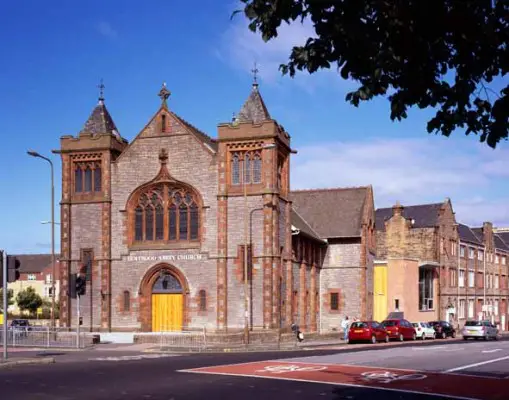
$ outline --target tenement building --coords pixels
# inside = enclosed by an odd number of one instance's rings
[[[474,228],[459,224],[460,247],[459,254],[459,272],[451,271],[450,286],[457,290],[457,306],[460,325],[468,319],[487,319],[496,324],[503,330],[508,330],[508,306],[509,294],[508,269],[509,247],[506,241],[508,238],[506,232],[496,232],[491,222],[485,222],[482,227]]]
[[[339,329],[341,317],[346,313],[361,318],[372,318],[372,267],[375,250],[373,193],[371,187],[290,192],[290,172],[291,138],[280,123],[271,117],[256,84],[234,120],[217,125],[217,139],[207,135],[173,112],[168,105],[169,92],[165,85],[160,91],[161,105],[147,124],[130,143],[121,136],[101,97],[79,135],[61,137],[62,181],[61,219],[61,325],[76,325],[76,301],[67,297],[70,274],[79,273],[87,278],[87,293],[79,299],[83,328],[95,331],[157,331],[204,328],[210,331],[267,330],[287,328],[294,322],[307,332]]]
[[[488,319],[499,325],[500,329],[507,330],[508,275],[509,248],[502,233],[497,233],[490,222],[485,222],[482,228],[471,228],[456,221],[451,202],[447,199],[442,203],[406,206],[397,203],[393,208],[376,209],[377,253],[374,270],[374,319],[384,320],[390,312],[402,312],[405,318],[415,321],[445,320],[457,326],[463,326],[467,319]]]

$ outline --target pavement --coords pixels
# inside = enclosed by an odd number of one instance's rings
[[[448,340],[367,345],[342,345],[332,349],[248,353],[194,354],[146,353],[141,347],[136,351],[127,352],[124,346],[61,354],[48,352],[35,357],[54,357],[57,363],[45,365],[29,365],[0,370],[0,391],[2,399],[53,400],[128,400],[149,399],[153,400],[202,399],[251,399],[278,400],[282,397],[304,399],[342,399],[365,400],[377,399],[406,400],[457,399],[506,400],[509,392],[509,340],[491,341],[462,341]]]

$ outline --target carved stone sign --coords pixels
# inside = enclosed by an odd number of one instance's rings
[[[173,261],[192,260],[205,260],[205,255],[196,253],[194,254],[166,254],[154,256],[137,255],[131,256],[126,257],[127,261],[169,261],[169,262]]]

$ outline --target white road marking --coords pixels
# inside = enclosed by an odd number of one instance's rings
[[[491,350],[483,350],[482,353],[492,353],[500,351],[502,351],[502,349],[493,349]]]
[[[462,366],[443,371],[447,373],[459,371],[476,367],[493,363],[506,360],[509,360],[509,356],[499,358],[490,360],[472,364]]]
[[[430,346],[428,347],[412,347],[412,350],[417,351],[426,351],[430,350],[439,349],[443,348],[443,346]]]
[[[139,360],[146,359],[156,359],[160,358],[173,357],[178,355],[166,354],[147,354],[145,355],[136,355],[124,356],[112,357],[114,356],[107,357],[89,358],[89,361],[116,361],[114,362],[123,361]]]

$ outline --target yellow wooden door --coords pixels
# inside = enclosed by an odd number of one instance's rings
[[[387,316],[387,266],[384,265],[374,266],[374,314],[373,316],[375,321],[382,322]]]
[[[178,331],[182,329],[183,315],[183,294],[152,294],[152,331],[156,332],[165,331]]]

